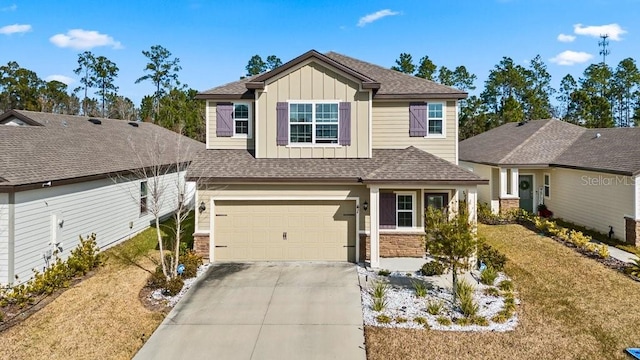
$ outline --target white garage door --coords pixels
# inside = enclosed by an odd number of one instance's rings
[[[214,261],[346,261],[355,262],[356,212],[354,201],[215,201],[214,235]]]

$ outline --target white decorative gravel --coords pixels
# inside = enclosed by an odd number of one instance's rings
[[[162,302],[168,307],[174,307],[179,301],[187,292],[189,289],[202,274],[210,267],[211,263],[206,263],[198,267],[196,276],[192,278],[184,279],[184,284],[182,289],[179,293],[174,296],[168,296],[162,294],[162,289],[157,289],[152,292],[149,296],[156,304]]]
[[[361,283],[361,295],[364,324],[374,326],[392,328],[403,328],[420,329],[425,327],[413,320],[417,317],[422,317],[426,319],[429,326],[432,330],[451,331],[487,331],[502,332],[514,330],[518,323],[517,314],[503,323],[494,323],[490,320],[503,308],[504,300],[502,296],[497,297],[485,295],[482,291],[489,286],[481,284],[473,284],[476,288],[474,298],[479,307],[478,315],[486,318],[489,322],[488,326],[471,325],[467,326],[462,326],[455,324],[444,326],[438,323],[436,319],[441,316],[451,319],[465,317],[451,305],[452,289],[435,287],[427,291],[426,297],[419,298],[411,285],[398,285],[388,284],[389,288],[386,294],[386,306],[383,311],[377,312],[372,309],[373,299],[370,293],[370,289],[377,280],[388,282],[417,279],[429,282],[430,277],[423,276],[418,272],[413,273],[409,278],[405,273],[393,272],[388,277],[379,275],[375,272],[362,267],[357,267],[362,282],[365,277],[369,280],[365,283]],[[440,301],[443,306],[440,315],[430,315],[427,311],[427,305],[431,301]],[[377,322],[376,317],[382,314],[389,316],[392,321],[387,324]],[[509,279],[501,272],[495,283]],[[399,317],[408,320],[405,322],[396,322]],[[519,306],[519,301],[516,297],[515,303]]]

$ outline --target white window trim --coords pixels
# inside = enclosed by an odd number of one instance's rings
[[[446,137],[446,112],[447,108],[446,106],[446,102],[428,102],[427,105],[427,117],[426,122],[427,134],[424,138],[437,139],[445,139]],[[429,112],[429,105],[431,105],[432,104],[438,104],[442,105],[442,134],[430,134],[429,131],[429,119],[430,121]]]
[[[550,199],[551,197],[551,178],[550,173],[544,173],[543,176],[543,195],[545,199]],[[548,191],[549,195],[547,197],[547,193],[546,189],[548,188],[549,189]],[[545,181],[548,177],[548,183],[547,185],[547,181]]]
[[[150,213],[149,206],[149,184],[147,180],[144,180],[139,183],[139,207],[138,205],[139,211],[139,217],[142,217]],[[145,206],[145,211],[142,211],[142,204],[144,198]],[[144,196],[142,193],[142,188],[144,183],[144,185],[145,190],[146,194]]]
[[[287,102],[289,118],[288,120],[289,140],[287,147],[342,147],[339,145],[340,137],[340,104],[341,100],[299,100],[291,101],[291,100]],[[337,128],[337,143],[316,143],[316,126],[317,124],[315,116],[316,112],[315,104],[336,104],[338,107],[338,121],[336,122]],[[291,142],[291,131],[290,110],[290,104],[312,104],[312,122],[310,123],[312,126],[312,143],[297,143]],[[295,123],[299,125],[304,123]],[[328,125],[333,123],[324,123]]]
[[[417,208],[416,200],[416,196],[415,192],[396,192],[396,210],[395,208],[396,216],[396,229],[416,229],[416,206]],[[411,216],[412,216],[412,227],[400,226],[398,223],[398,212],[409,212],[406,210],[399,210],[398,207],[399,201],[398,196],[411,196],[412,202]]]
[[[233,122],[232,127],[233,125],[233,134],[232,138],[235,138],[252,139],[253,136],[252,131],[252,103],[248,102],[234,102],[233,105],[233,110],[232,114]],[[236,120],[234,115],[235,113],[235,106],[238,105],[246,105],[248,108],[248,134],[236,134],[236,126],[235,122]]]

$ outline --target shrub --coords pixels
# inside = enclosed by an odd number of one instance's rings
[[[513,291],[513,283],[509,280],[503,280],[498,284],[498,288],[503,291]]]
[[[388,284],[385,282],[381,281],[378,281],[374,282],[373,287],[371,290],[371,294],[373,298],[377,298],[379,299],[384,298],[388,290]]]
[[[491,320],[494,322],[499,323],[503,323],[507,321],[512,315],[511,313],[507,311],[502,310],[496,314]]]
[[[79,238],[80,243],[76,248],[72,250],[70,256],[67,261],[69,269],[76,275],[84,275],[88,272],[102,263],[102,256],[99,252],[99,247],[97,246],[96,235],[93,233],[85,239],[81,235]]]
[[[167,283],[166,284],[164,288],[165,290],[165,294],[170,296],[174,296],[178,294],[182,289],[184,285],[184,281],[179,277],[174,277],[165,282]]]
[[[385,298],[374,298],[373,300],[372,309],[377,312],[383,311],[386,307],[387,303]]]
[[[458,298],[462,297],[466,297],[473,296],[473,286],[465,281],[461,280],[457,282],[456,287],[456,294]]]
[[[433,261],[429,262],[428,262],[423,265],[421,269],[422,274],[425,276],[429,276],[440,275],[444,274],[447,268],[445,264],[440,261],[436,260]]]
[[[378,275],[383,276],[389,276],[391,272],[390,271],[390,270],[385,269],[381,269],[380,271],[379,269]]]
[[[467,317],[474,316],[477,312],[479,307],[475,302],[473,298],[473,287],[469,284],[464,281],[459,281],[456,288],[456,293],[460,308],[460,311]]]
[[[493,285],[494,282],[498,275],[497,271],[496,271],[493,267],[489,266],[483,270],[480,275],[480,282],[481,282],[486,285]]]
[[[496,288],[494,287],[484,288],[484,294],[488,296],[492,296],[496,297],[500,295],[500,291]]]
[[[588,242],[583,247],[586,251],[596,253],[599,246],[598,245],[594,243]]]
[[[406,323],[408,320],[406,318],[400,317],[396,317],[395,320],[396,323]]]
[[[597,252],[598,256],[604,259],[608,258],[610,255],[608,246],[606,244],[602,244],[597,248]]]
[[[436,319],[437,323],[443,326],[447,326],[451,325],[451,321],[449,318],[442,316],[441,316]]]
[[[569,232],[567,228],[562,227],[560,228],[559,228],[555,235],[557,237],[561,240],[564,241],[569,241],[570,239]]]
[[[179,258],[179,263],[185,266],[182,276],[184,278],[192,278],[197,275],[197,271],[200,265],[202,265],[202,256],[190,250],[188,250],[181,254]]]
[[[484,317],[480,316],[474,316],[470,318],[471,322],[473,325],[484,326],[488,326],[489,324],[488,320]]]
[[[569,231],[569,241],[578,247],[582,248],[592,240],[589,236],[583,234],[582,232],[574,230]]]
[[[507,261],[507,257],[486,243],[482,243],[478,248],[478,260],[484,263],[487,267],[491,267],[497,271],[503,271],[505,265]]]
[[[625,267],[624,272],[629,275],[635,276],[640,278],[640,258],[636,259],[634,259],[632,263]]]
[[[454,321],[455,324],[462,326],[466,326],[471,325],[472,321],[471,322],[471,318],[466,317],[462,317],[460,318],[456,318]]]
[[[432,315],[438,315],[442,310],[443,306],[441,302],[439,301],[429,301],[427,305],[427,312]]]
[[[423,282],[419,281],[412,281],[412,285],[414,289],[415,293],[417,297],[425,297],[427,293],[427,287]]]
[[[477,218],[478,222],[491,225],[500,223],[504,221],[498,214],[494,214],[491,210],[490,205],[486,203],[478,203],[478,207]]]
[[[381,314],[376,317],[377,322],[384,324],[392,323],[391,322],[391,318],[388,316],[384,314]]]
[[[510,312],[511,312],[515,311],[515,299],[512,294],[509,293],[505,298],[504,301],[504,310]]]
[[[419,316],[414,318],[414,322],[419,323],[417,324],[423,325],[427,324],[427,319],[423,317],[419,317]]]

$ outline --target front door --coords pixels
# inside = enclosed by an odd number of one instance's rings
[[[533,214],[533,208],[534,204],[533,197],[533,175],[519,175],[519,207]]]

